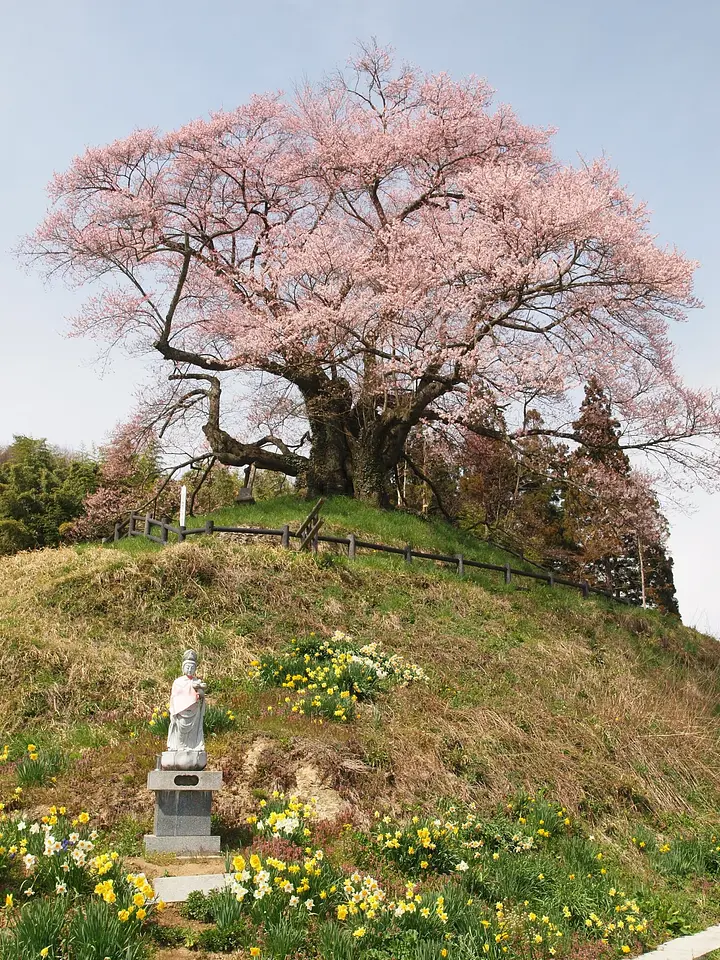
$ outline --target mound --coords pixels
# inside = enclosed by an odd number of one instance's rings
[[[29,739],[47,750],[57,747],[70,758],[55,787],[108,805],[111,820],[116,775],[125,787],[117,807],[142,819],[151,813],[143,779],[161,740],[146,726],[153,709],[163,705],[182,650],[191,645],[200,649],[212,699],[236,716],[233,725],[210,740],[211,761],[222,764],[230,781],[244,780],[242,759],[258,737],[273,743],[273,775],[285,785],[304,756],[315,756],[336,790],[354,806],[428,804],[445,795],[491,803],[518,788],[545,788],[569,807],[603,815],[711,817],[720,797],[720,753],[717,735],[720,644],[653,612],[626,608],[540,585],[528,590],[426,569],[384,562],[350,564],[337,557],[312,558],[270,547],[244,546],[205,538],[156,551],[133,554],[99,547],[28,553],[4,562],[0,568],[0,624],[4,675],[9,693],[1,724],[13,758]],[[247,677],[252,662],[301,636],[329,637],[338,628],[362,645],[380,640],[384,648],[420,665],[428,678],[360,704],[352,723],[324,723],[292,711],[285,690],[259,686]],[[238,805],[228,815],[241,819],[246,811]]]

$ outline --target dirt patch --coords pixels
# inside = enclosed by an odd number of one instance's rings
[[[221,874],[225,872],[225,861],[223,857],[200,858],[176,858],[166,863],[158,864],[140,857],[128,857],[123,861],[133,872],[144,873],[150,880],[165,876],[187,876],[211,874]]]
[[[354,797],[350,782],[367,768],[358,758],[343,753],[322,743],[302,738],[294,739],[289,748],[285,748],[276,740],[266,737],[258,737],[251,743],[239,766],[235,758],[224,758],[220,763],[225,775],[226,785],[216,797],[216,810],[229,825],[240,824],[257,807],[257,791],[271,792],[276,789],[288,794],[297,795],[304,800],[316,799],[318,817],[322,820],[333,820],[349,816],[354,806]]]

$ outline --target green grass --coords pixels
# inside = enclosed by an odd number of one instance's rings
[[[467,559],[503,566],[509,563],[514,569],[539,572],[536,566],[441,520],[425,518],[399,510],[382,511],[347,497],[328,498],[322,508],[323,533],[338,536],[354,533],[358,539],[393,546],[412,546],[415,550],[452,556],[461,554]],[[299,497],[286,496],[253,504],[231,506],[209,514],[188,518],[187,529],[204,529],[206,521],[212,519],[216,526],[252,528],[281,529],[286,524],[296,531],[315,504]],[[574,604],[579,595],[577,589],[557,586],[551,590],[545,581],[515,577],[510,587],[505,585],[503,573],[465,567],[465,578],[493,592],[513,594],[518,591],[531,592],[541,604],[551,609],[559,604]],[[408,568],[403,557],[358,548],[356,562],[383,570],[397,572]],[[162,550],[161,546],[143,537],[126,538],[108,545],[111,549],[137,556]],[[412,566],[423,574],[432,571],[437,577],[457,578],[456,566],[415,558]],[[341,545],[320,544],[320,562],[331,563],[346,556],[347,548]],[[407,608],[411,602],[405,594],[388,592],[388,607]],[[262,547],[277,546],[279,538],[258,538],[252,541]],[[613,602],[596,597],[594,602],[607,605]],[[169,544],[177,541],[176,535],[169,534]],[[293,540],[290,545],[295,549],[298,541]]]
[[[347,497],[331,497],[324,503],[320,515],[324,522],[321,533],[344,536],[350,533],[368,541],[398,546],[410,545],[419,550],[453,555],[461,553],[469,558],[491,563],[504,564],[509,561],[518,569],[533,569],[516,557],[440,520],[426,519],[400,510],[382,511]],[[292,530],[296,530],[315,504],[292,495],[251,504],[232,506],[208,514],[187,518],[187,529],[202,529],[208,519],[212,519],[217,526],[255,527],[280,530],[284,524],[289,524]],[[121,541],[119,547],[133,551],[148,547],[154,550],[158,545],[139,537]]]

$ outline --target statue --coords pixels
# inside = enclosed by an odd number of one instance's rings
[[[182,675],[175,679],[172,686],[169,705],[170,721],[167,744],[167,751],[163,752],[161,759],[161,770],[203,770],[207,764],[203,726],[205,707],[206,684],[196,676],[198,658],[195,650],[188,650],[183,654]]]

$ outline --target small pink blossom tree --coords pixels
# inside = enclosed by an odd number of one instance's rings
[[[311,493],[343,493],[382,503],[411,429],[423,421],[463,427],[497,440],[523,436],[523,416],[501,436],[487,426],[495,409],[506,411],[552,404],[593,376],[610,392],[622,424],[623,448],[644,450],[708,477],[716,466],[714,446],[720,427],[716,395],[686,387],[675,372],[667,327],[694,304],[691,288],[694,264],[676,251],[660,248],[648,230],[648,212],[621,188],[617,174],[600,161],[570,169],[553,159],[549,131],[523,125],[506,105],[491,110],[491,91],[481,79],[459,81],[396,67],[386,49],[364,48],[347,72],[289,98],[269,94],[164,135],[147,129],[81,156],[51,183],[52,209],[27,246],[50,269],[101,285],[75,322],[75,330],[159,354],[169,367],[169,382],[147,409],[161,431],[191,413],[200,414],[208,448],[222,464],[274,470],[300,477]],[[227,397],[234,379],[252,375],[283,412],[263,435],[244,439],[228,427]],[[576,441],[567,416],[545,412],[542,432]],[[306,429],[284,432],[289,407]]]
[[[143,432],[135,421],[115,430],[108,444],[100,449],[99,486],[83,500],[83,514],[64,529],[64,536],[72,540],[80,540],[111,536],[116,523],[133,510],[150,509],[155,516],[172,515],[177,509],[179,502],[179,486],[171,477],[163,478],[159,464],[156,438]]]

